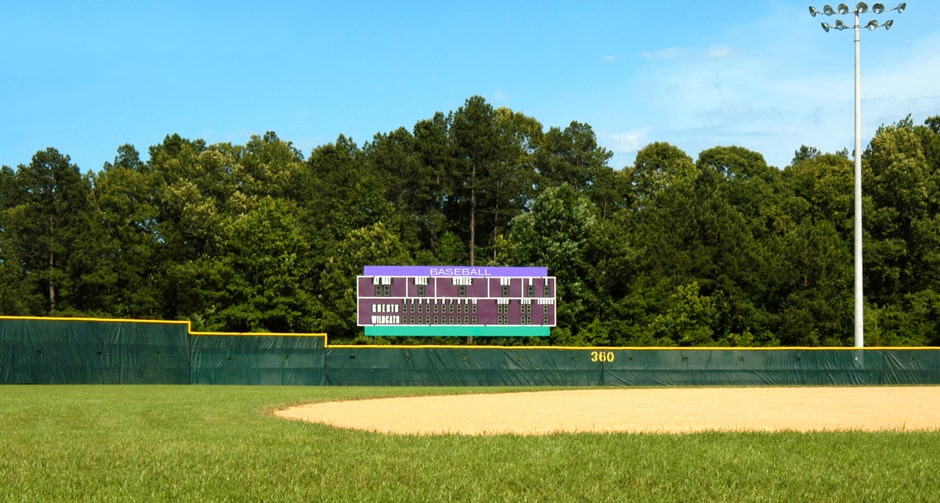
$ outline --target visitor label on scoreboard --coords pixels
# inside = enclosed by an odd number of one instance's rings
[[[548,336],[550,327],[555,325],[556,283],[545,267],[412,266],[365,266],[363,275],[357,278],[357,325],[365,327],[366,335],[451,336]]]

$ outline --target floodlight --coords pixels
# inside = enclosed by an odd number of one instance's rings
[[[855,37],[855,110],[854,187],[854,219],[853,223],[854,255],[854,347],[864,348],[864,313],[865,313],[863,260],[862,251],[863,246],[862,191],[861,107],[859,59],[860,33],[860,15],[870,13],[880,15],[887,10],[896,11],[900,14],[906,9],[906,2],[902,2],[892,9],[886,9],[882,2],[873,3],[870,8],[866,1],[857,1],[853,12],[846,3],[839,3],[835,8],[827,3],[820,10],[812,6],[808,7],[810,13],[814,18],[818,14],[832,16],[837,13],[842,16],[854,12],[854,23],[850,25],[840,19],[836,19],[833,25],[822,21],[821,26],[824,31],[854,29]],[[863,26],[869,30],[881,28],[890,29],[895,21],[891,19],[881,22],[873,18]]]

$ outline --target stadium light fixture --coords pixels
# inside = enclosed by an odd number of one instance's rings
[[[836,14],[845,15],[851,12],[854,16],[854,24],[850,26],[840,19],[832,25],[826,22],[820,23],[826,33],[833,29],[841,31],[850,28],[854,28],[855,66],[855,104],[854,195],[854,347],[859,348],[864,347],[864,312],[862,244],[863,240],[862,213],[861,125],[860,68],[860,15],[870,12],[866,2],[858,2],[852,11],[848,5],[841,3],[835,9],[830,5],[824,5],[821,11],[812,6],[808,7],[810,14],[814,17],[820,14],[831,16]],[[894,21],[889,19],[884,24],[880,24],[877,19],[872,19],[864,26],[872,31],[882,27],[888,30],[893,26]],[[886,10],[882,3],[876,3],[871,6],[870,14],[875,15],[883,14]],[[900,15],[906,8],[907,3],[903,2],[888,11],[895,11]]]

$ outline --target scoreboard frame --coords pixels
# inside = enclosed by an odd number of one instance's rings
[[[357,277],[357,325],[363,327],[366,336],[416,336],[547,337],[555,325],[556,313],[556,278],[548,275],[547,267],[414,266],[365,266],[362,275]]]

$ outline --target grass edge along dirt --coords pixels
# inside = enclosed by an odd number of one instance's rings
[[[203,386],[81,386],[0,386],[0,501],[125,500],[170,501],[490,501],[497,500],[566,501],[782,500],[795,501],[940,501],[940,475],[935,468],[936,452],[940,452],[940,432],[737,433],[655,434],[562,434],[542,436],[497,435],[489,437],[382,435],[279,419],[270,414],[274,409],[298,403],[391,396],[516,391],[533,389],[450,388]]]

